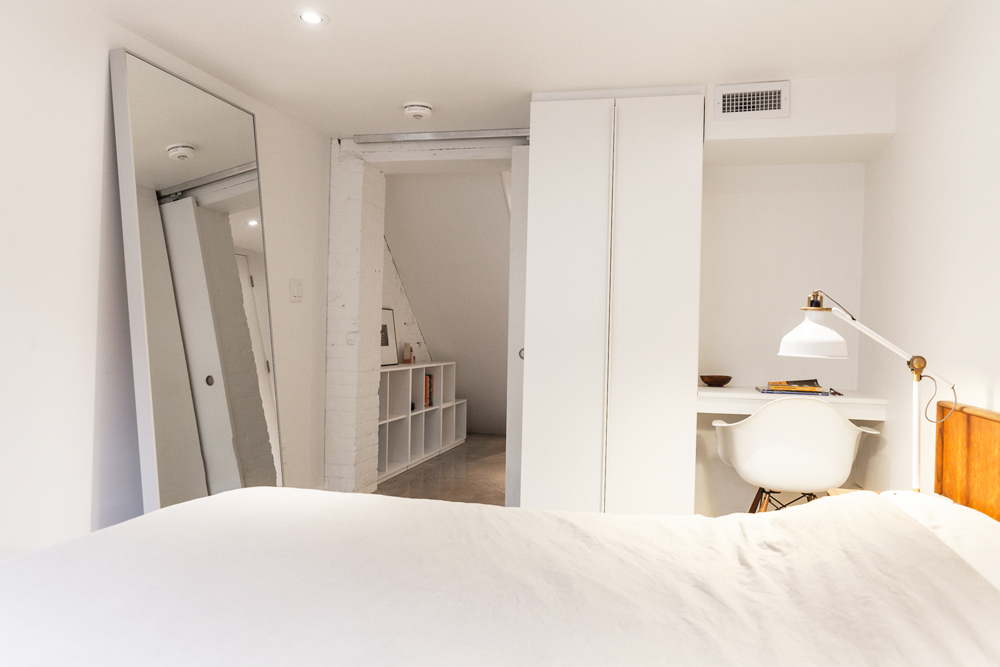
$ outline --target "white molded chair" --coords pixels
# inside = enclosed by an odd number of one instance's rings
[[[759,489],[749,512],[765,511],[773,493],[784,491],[799,492],[807,501],[814,499],[816,493],[841,486],[849,476],[862,434],[879,434],[874,429],[854,425],[837,408],[820,399],[808,397],[790,397],[770,402],[746,419],[732,424],[719,420],[713,422],[717,436],[719,455],[723,462],[734,468],[741,478]]]

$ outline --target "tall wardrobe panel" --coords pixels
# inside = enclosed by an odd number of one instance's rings
[[[617,99],[613,219],[612,286],[608,391],[605,508],[607,512],[679,514],[693,513],[694,503],[703,133],[704,96],[700,95]]]
[[[522,445],[521,506],[562,510],[601,511],[603,507],[603,478],[606,396],[610,253],[610,222],[614,101],[610,99],[532,102],[531,113],[524,343],[525,349]]]

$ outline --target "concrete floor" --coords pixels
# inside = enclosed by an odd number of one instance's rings
[[[390,496],[433,499],[504,506],[505,497],[505,436],[469,434],[464,443],[417,466],[379,484],[376,493]]]

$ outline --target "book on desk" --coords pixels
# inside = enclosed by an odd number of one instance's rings
[[[768,382],[766,386],[760,386],[756,387],[757,391],[764,394],[775,394],[809,396],[830,396],[831,392],[823,388],[819,383],[817,379],[808,379],[806,380],[780,381]]]

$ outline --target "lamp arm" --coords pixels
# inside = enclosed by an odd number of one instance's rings
[[[897,346],[859,322],[849,314],[837,307],[831,307],[832,314],[844,321],[904,359],[908,362],[914,356],[907,353]]]
[[[856,320],[852,315],[837,307],[831,307],[832,314],[844,321],[904,359],[912,371],[919,376],[927,376],[954,390],[955,384],[939,375],[928,371],[922,366],[916,369],[912,365],[914,359],[919,359],[921,364],[927,363],[922,357],[914,357]]]

